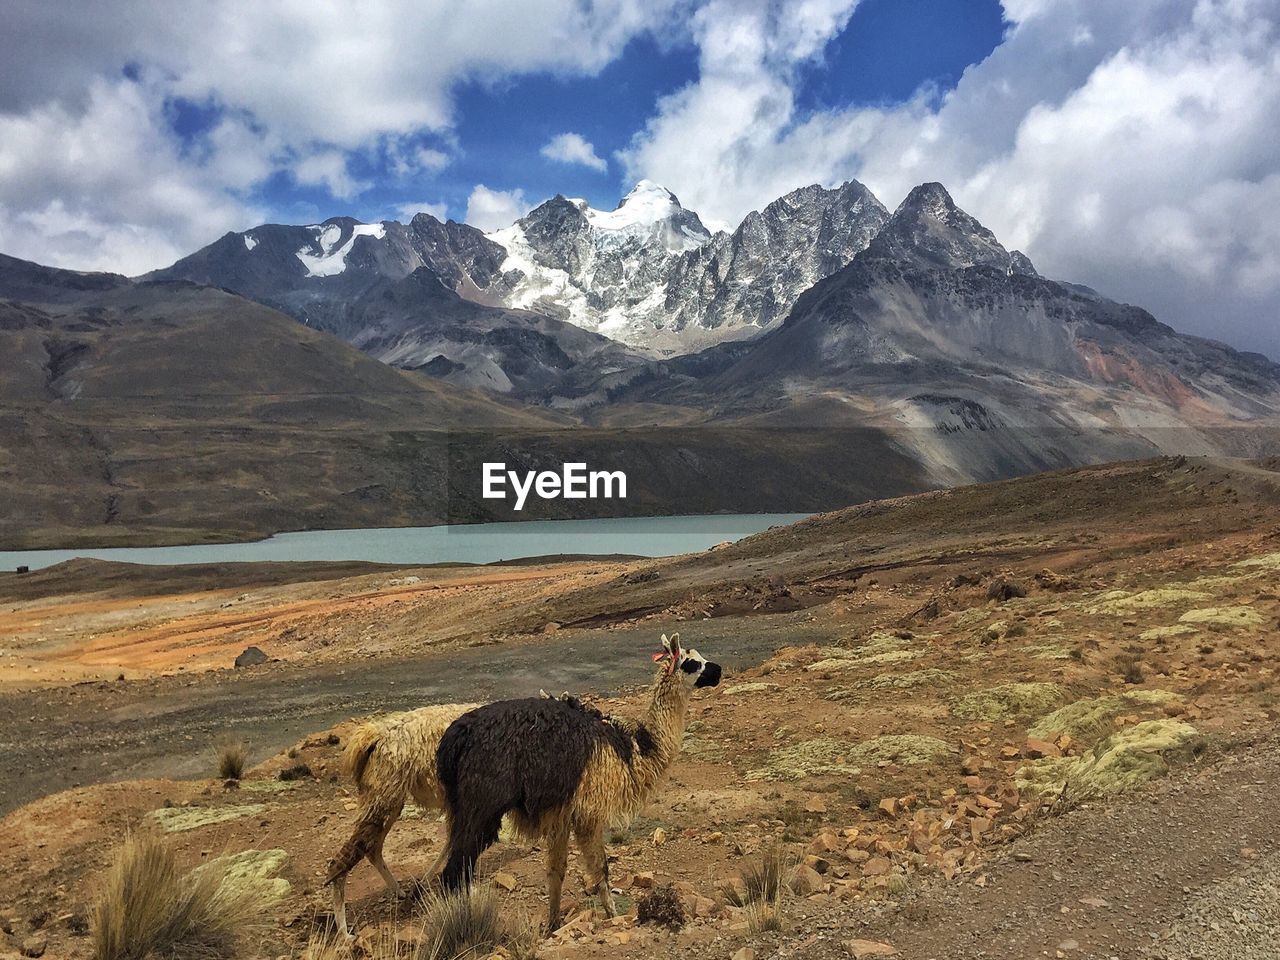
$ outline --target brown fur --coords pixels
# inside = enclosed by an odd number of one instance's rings
[[[603,836],[607,826],[622,824],[636,814],[659,786],[680,750],[687,718],[687,706],[695,684],[713,685],[719,681],[720,666],[708,663],[695,651],[681,652],[677,635],[665,640],[668,658],[655,677],[646,714],[635,722],[583,712],[578,720],[549,709],[538,711],[527,700],[496,704],[458,719],[441,740],[439,767],[447,798],[450,827],[449,860],[441,879],[452,888],[470,880],[478,855],[496,838],[498,817],[509,812],[522,836],[546,842],[549,903],[548,932],[557,926],[570,834],[582,853],[588,891],[598,894],[608,917],[616,914],[611,894]],[[586,755],[577,752],[583,743],[590,745]],[[590,729],[582,724],[604,724]],[[552,735],[564,739],[547,742]]]

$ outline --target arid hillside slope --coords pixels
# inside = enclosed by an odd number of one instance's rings
[[[127,829],[162,835],[184,867],[238,852],[289,883],[265,927],[245,935],[240,956],[299,956],[327,924],[323,864],[349,831],[355,795],[337,765],[352,719],[381,709],[572,689],[611,713],[638,714],[657,634],[671,630],[730,667],[723,686],[696,696],[682,755],[665,786],[634,824],[611,835],[612,879],[628,915],[605,922],[583,896],[571,860],[572,921],[537,951],[544,958],[730,957],[745,947],[761,957],[905,956],[1264,957],[1277,932],[1273,910],[1249,892],[1274,888],[1280,834],[1267,795],[1280,785],[1280,753],[1268,734],[1280,713],[1280,517],[1274,464],[1165,460],[1092,469],[867,505],[694,556],[656,561],[419,571],[313,570],[297,579],[264,570],[261,588],[236,580],[231,608],[193,596],[219,587],[169,570],[166,590],[117,570],[97,597],[89,567],[45,575],[59,595],[36,596],[15,577],[0,578],[5,615],[59,640],[18,639],[16,651],[55,673],[84,655],[129,659],[128,629],[144,638],[126,680],[10,682],[0,694],[1,777],[30,797],[83,783],[15,808],[0,821],[0,867],[14,880],[0,909],[9,948],[42,939],[49,956],[88,956],[85,922],[115,845]],[[540,852],[504,840],[481,861],[482,877],[495,881],[505,917],[537,916],[543,909]],[[371,868],[353,874],[350,910],[367,950],[420,935],[412,904],[391,904]],[[391,832],[386,858],[402,880],[421,875],[438,853],[442,832],[432,816],[413,812]],[[679,932],[639,923],[634,904],[669,882],[688,917]],[[782,857],[787,888],[762,908],[737,906],[774,850]],[[253,766],[234,790],[215,778],[215,742],[245,739]],[[253,638],[276,660],[245,671],[226,670],[224,656]],[[94,646],[105,617],[130,624],[107,651]],[[258,626],[225,623],[239,596]],[[168,623],[180,628],[166,653],[153,643]],[[1231,951],[1213,954],[1212,923]],[[128,599],[133,612],[92,607]],[[1220,891],[1241,890],[1234,907]]]

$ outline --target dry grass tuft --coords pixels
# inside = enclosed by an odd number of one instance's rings
[[[424,902],[421,913],[422,934],[413,960],[479,960],[501,950],[517,960],[533,957],[536,946],[536,938],[531,926],[506,920],[501,916],[501,901],[492,885],[474,884],[470,890],[433,895]]]
[[[741,871],[742,886],[737,893],[727,892],[727,899],[736,906],[744,907],[750,932],[754,934],[782,930],[782,900],[786,890],[786,878],[795,860],[782,845],[773,845],[763,851],[759,859],[748,862]]]
[[[282,896],[281,881],[238,866],[235,858],[222,858],[181,874],[172,848],[160,837],[142,835],[131,837],[120,847],[93,908],[91,926],[95,960],[140,960],[148,955],[234,957],[238,939],[258,924]]]
[[[248,756],[248,745],[242,741],[228,739],[220,742],[216,748],[216,752],[219,777],[224,780],[240,780],[247,764]]]

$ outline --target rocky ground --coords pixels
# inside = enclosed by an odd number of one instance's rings
[[[225,600],[184,611],[178,596],[124,589],[113,612],[154,639],[175,623],[171,648],[131,660],[132,679],[74,684],[23,679],[0,693],[0,732],[10,784],[21,767],[57,767],[60,746],[82,738],[97,762],[25,785],[0,826],[0,869],[11,881],[0,895],[0,952],[42,946],[48,956],[88,956],[84,920],[112,850],[126,830],[160,830],[190,865],[230,852],[261,850],[291,885],[272,926],[244,948],[246,956],[298,956],[326,921],[323,863],[346,837],[355,798],[336,774],[348,716],[410,702],[511,695],[514,685],[589,693],[605,711],[640,711],[648,654],[660,631],[675,627],[705,654],[733,666],[721,687],[696,697],[683,754],[664,787],[633,825],[611,836],[612,876],[628,914],[605,922],[573,882],[570,922],[541,947],[541,957],[861,957],[1212,957],[1274,957],[1276,863],[1280,745],[1272,739],[1280,664],[1280,499],[1270,470],[1173,461],[1065,475],[1037,486],[995,485],[937,499],[912,498],[812,521],[807,535],[780,532],[690,559],[530,568],[514,581],[498,570],[371,574],[237,591],[260,625],[224,638]],[[0,581],[0,597],[21,657],[56,672],[59,664],[134,655],[128,643],[94,646],[96,600],[68,588],[56,596],[18,598]],[[541,852],[503,841],[481,861],[513,917],[542,915]],[[410,905],[389,902],[371,868],[353,873],[350,914],[366,937],[415,934]],[[400,877],[420,876],[437,855],[442,833],[433,815],[414,812],[391,833],[386,857]],[[780,845],[789,867],[776,930],[759,930],[758,911],[735,906],[754,865]],[[222,729],[251,739],[261,760],[234,790],[213,778],[212,743]],[[689,917],[678,932],[636,923],[635,901],[670,882]],[[219,660],[249,639],[283,660],[235,673]],[[201,616],[220,640],[206,648],[198,630]],[[926,524],[950,515],[945,544]],[[297,631],[297,649],[274,641],[285,629]],[[196,654],[180,673],[172,651]]]

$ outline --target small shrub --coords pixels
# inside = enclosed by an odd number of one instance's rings
[[[221,858],[181,874],[172,848],[159,837],[138,836],[127,839],[118,851],[93,908],[91,922],[94,960],[138,960],[152,954],[196,953],[210,958],[235,956],[237,939],[258,924],[283,895],[288,884],[257,871],[241,869],[233,858]]]
[[[286,782],[304,779],[308,779],[313,777],[313,773],[310,767],[305,763],[297,763],[281,770],[277,775],[277,780]]]
[[[500,898],[491,885],[474,884],[469,891],[447,892],[431,896],[424,902],[421,910],[422,934],[413,960],[471,960],[486,957],[500,950],[515,958],[532,957],[535,946],[535,937],[528,925],[518,925],[502,919]]]
[[[227,739],[219,743],[216,750],[219,777],[224,780],[240,780],[247,764],[248,754],[247,744],[241,741]]]
[[[1134,685],[1143,683],[1145,676],[1140,660],[1132,656],[1123,656],[1118,661],[1121,677],[1125,683]]]
[[[637,901],[638,923],[643,924],[650,924],[668,927],[672,929],[681,929],[686,921],[684,909],[673,885],[668,884],[656,887]]]
[[[1024,585],[1017,581],[1009,578],[1001,577],[995,579],[989,584],[987,592],[988,599],[997,602],[1004,602],[1016,598],[1023,598],[1027,596],[1027,591]]]

